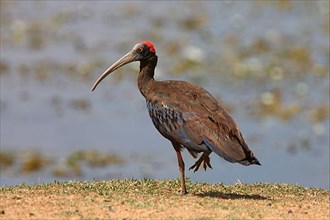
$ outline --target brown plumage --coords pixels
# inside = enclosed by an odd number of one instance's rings
[[[238,127],[233,119],[212,95],[204,89],[200,87],[187,82],[170,80],[162,81],[157,81],[153,78],[155,68],[157,64],[157,57],[155,49],[151,42],[145,41],[135,45],[131,51],[111,66],[103,73],[95,83],[92,90],[109,74],[125,64],[135,61],[140,61],[140,71],[138,77],[138,86],[140,91],[146,100],[149,113],[154,125],[161,134],[171,142],[177,154],[178,163],[181,175],[181,193],[184,194],[187,192],[185,184],[185,173],[184,162],[181,155],[181,149],[186,148],[193,157],[197,158],[198,154],[203,153],[200,157],[190,169],[197,171],[202,163],[204,169],[211,168],[209,154],[214,152],[226,160],[233,163],[237,162],[243,165],[260,164],[247,145]]]

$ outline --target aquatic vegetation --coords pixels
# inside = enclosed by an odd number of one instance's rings
[[[95,150],[79,150],[71,152],[65,156],[65,159],[59,159],[55,157],[51,158],[46,155],[40,151],[36,150],[29,150],[27,151],[0,151],[0,164],[2,170],[8,170],[14,175],[26,174],[30,174],[38,172],[43,171],[49,174],[49,175],[67,177],[81,176],[85,173],[82,167],[99,168],[106,168],[107,166],[118,165],[122,165],[125,163],[124,159],[114,154],[110,153],[106,153]]]
[[[1,170],[6,169],[8,167],[12,166],[15,162],[15,157],[14,153],[6,151],[0,151],[0,166]]]
[[[20,161],[19,170],[22,173],[29,173],[39,171],[43,169],[50,164],[51,164],[51,160],[44,155],[41,154],[41,153],[34,150],[29,151],[23,152],[23,157],[21,163]]]

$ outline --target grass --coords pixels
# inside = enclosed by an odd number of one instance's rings
[[[57,182],[30,186],[24,184],[17,186],[0,188],[0,219],[10,219],[25,218],[30,219],[51,218],[82,219],[110,218],[119,219],[138,219],[142,218],[173,219],[285,219],[329,219],[329,205],[330,191],[316,188],[307,188],[296,185],[260,183],[252,184],[237,184],[229,186],[221,184],[195,183],[187,180],[188,195],[183,196],[179,195],[180,180],[146,180],[119,180],[88,182],[67,182],[61,183]]]

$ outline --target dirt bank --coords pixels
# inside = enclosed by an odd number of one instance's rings
[[[282,184],[271,184],[259,183],[250,185],[240,184],[229,186],[218,184],[197,183],[187,182],[189,194],[185,196],[178,195],[180,184],[178,180],[114,180],[99,182],[74,182],[45,184],[32,186],[24,185],[0,189],[0,219],[132,219],[252,219],[329,219],[329,204],[330,192],[326,190]]]

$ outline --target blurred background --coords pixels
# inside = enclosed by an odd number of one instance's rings
[[[159,59],[155,77],[159,80],[172,79],[189,81],[205,88],[217,98],[234,117],[250,147],[263,166],[246,167],[226,162],[215,154],[211,154],[212,170],[194,172],[188,171],[186,176],[193,181],[233,184],[239,181],[244,183],[265,182],[297,184],[309,187],[329,188],[329,1],[189,1],[185,2],[113,1],[5,1],[1,0],[1,54],[0,58],[1,100],[1,138],[0,147],[1,171],[0,186],[6,186],[24,183],[32,184],[56,181],[81,180],[108,180],[114,178],[179,178],[179,172],[175,153],[169,141],[163,138],[153,126],[146,109],[145,102],[136,85],[138,63],[131,64],[120,69],[102,82],[95,92],[91,93],[91,87],[100,74],[111,64],[131,49],[137,42],[148,40],[154,42]],[[183,156],[188,168],[196,161],[185,150]]]

